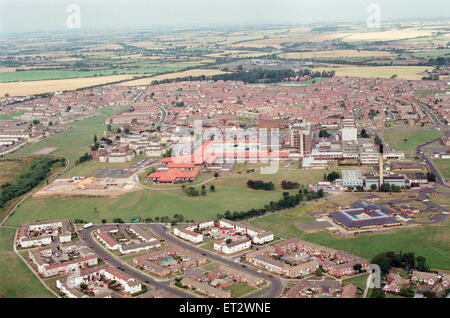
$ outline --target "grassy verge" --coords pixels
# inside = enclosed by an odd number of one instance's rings
[[[34,297],[38,298],[47,297],[54,297],[40,282],[17,255],[14,252],[12,246],[15,233],[15,229],[0,227],[0,295],[4,297],[15,298],[29,298]]]

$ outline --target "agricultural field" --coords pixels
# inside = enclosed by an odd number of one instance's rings
[[[0,73],[0,82],[11,82],[34,81],[62,79],[93,77],[128,74],[154,74],[177,71],[181,69],[174,67],[156,67],[154,68],[143,68],[134,70],[118,69],[111,69],[87,71],[52,70],[42,70],[7,72]]]
[[[370,41],[391,41],[407,39],[415,38],[420,37],[427,37],[433,35],[433,30],[410,28],[408,29],[396,29],[384,31],[370,32],[357,33],[353,33],[343,38],[343,41],[349,42]]]
[[[28,268],[22,260],[17,256],[13,250],[13,241],[16,229],[12,228],[0,227],[0,297],[13,298],[17,297],[30,298],[52,298],[55,296],[47,290]]]
[[[72,90],[111,83],[132,79],[137,75],[132,75],[119,75],[103,76],[82,78],[47,80],[38,81],[18,82],[12,82],[0,83],[0,96],[7,94],[11,96],[23,96],[53,92],[68,90]]]
[[[315,71],[328,71],[335,70],[337,76],[342,76],[340,77],[348,76],[352,77],[373,78],[389,78],[393,76],[393,75],[397,75],[398,78],[410,80],[417,80],[421,79],[425,75],[421,74],[427,70],[432,69],[432,67],[422,66],[338,66],[334,67],[327,67],[325,68],[321,67],[312,69]]]
[[[442,136],[442,132],[434,130],[416,129],[387,129],[383,131],[383,136],[389,148],[408,153],[415,153],[415,147],[425,142],[438,138]]]
[[[412,53],[413,56],[420,58],[435,58],[443,56],[449,56],[450,54],[450,49],[435,49],[437,50],[427,51],[421,51]]]
[[[393,55],[389,52],[381,51],[368,51],[346,50],[332,50],[328,51],[304,52],[292,52],[279,54],[280,58],[291,59],[300,59],[323,58],[341,58],[356,57],[354,58],[361,57],[365,58],[372,57],[389,57]]]

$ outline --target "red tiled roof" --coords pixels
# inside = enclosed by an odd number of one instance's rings
[[[113,239],[108,233],[100,231],[97,234],[102,240],[106,242],[106,244],[112,247],[118,244],[118,242]]]
[[[104,270],[117,278],[122,280],[127,281],[131,279],[131,277],[113,268],[109,267],[108,268]]]
[[[178,178],[194,178],[199,174],[199,170],[187,171],[183,171],[177,168],[173,168],[166,171],[162,171],[156,172],[153,173],[148,176],[148,179],[158,179],[159,182],[172,182],[176,180]]]
[[[46,266],[45,269],[48,269],[46,270],[62,267],[64,267],[68,265],[73,264],[81,263],[89,261],[89,260],[97,258],[97,255],[93,254],[95,255],[90,255],[86,257],[82,258],[76,259],[62,263]]]

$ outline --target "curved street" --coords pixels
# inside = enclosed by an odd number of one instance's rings
[[[270,277],[266,274],[260,273],[256,270],[240,263],[235,262],[211,252],[206,251],[174,237],[168,233],[168,228],[161,224],[144,224],[157,236],[161,239],[181,247],[182,248],[205,256],[212,260],[222,263],[239,270],[244,271],[256,276],[261,277],[270,282],[268,287],[256,291],[246,296],[249,298],[259,297],[270,298],[274,298],[279,295],[281,288],[281,282],[279,278],[275,277]],[[95,225],[89,228],[80,230],[80,239],[102,259],[108,258],[107,262],[112,266],[120,269],[126,274],[136,278],[143,282],[159,289],[163,289],[180,297],[189,298],[193,297],[193,295],[175,287],[171,287],[171,280],[161,281],[154,278],[132,267],[118,259],[115,255],[108,251],[95,240],[92,236],[93,232],[99,228],[110,225],[105,224],[103,225]]]

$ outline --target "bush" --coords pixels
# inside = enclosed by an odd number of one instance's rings
[[[267,182],[267,183],[260,180],[255,181],[251,180],[250,179],[247,183],[247,186],[252,189],[256,190],[260,190],[261,189],[267,191],[272,191],[274,190],[274,186],[273,182]]]

